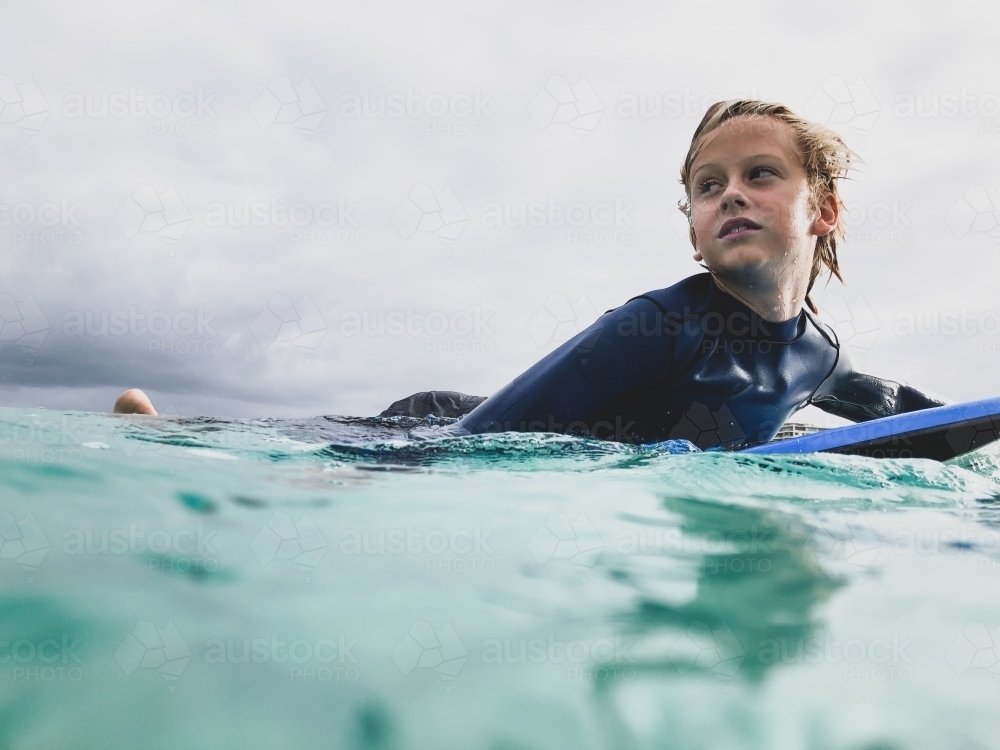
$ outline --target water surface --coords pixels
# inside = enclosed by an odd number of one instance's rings
[[[328,418],[254,421],[152,419],[0,408],[0,609],[0,747],[277,748],[985,748],[1000,747],[1000,453],[989,448],[949,463],[823,455],[772,457],[697,451],[679,442],[644,448],[552,435],[437,436],[442,420]]]

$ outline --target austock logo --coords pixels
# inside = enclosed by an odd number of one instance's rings
[[[983,185],[971,184],[960,199],[948,211],[945,218],[946,222],[956,238],[961,239],[970,234],[987,234],[996,243],[1000,244],[1000,189],[990,195]]]
[[[21,201],[10,203],[0,203],[0,228],[14,227],[11,235],[14,245],[80,245],[83,241],[83,234],[80,230],[82,224],[76,215],[82,204],[62,195],[58,200],[52,200],[41,203]]]
[[[668,651],[668,658],[678,673],[683,675],[693,670],[709,671],[720,681],[724,683],[724,690],[728,690],[728,683],[732,681],[746,656],[745,651],[728,624],[724,622],[714,628],[702,621],[693,621]]]
[[[261,347],[266,350],[282,345],[291,345],[307,356],[315,352],[326,333],[328,326],[316,306],[308,295],[304,295],[299,302],[293,302],[287,295],[275,293],[251,324],[250,330]]]
[[[703,450],[741,441],[746,435],[729,408],[725,403],[714,413],[706,404],[694,402],[672,429],[668,436],[669,440],[687,440]]]
[[[29,638],[19,638],[0,641],[0,663],[6,669],[12,666],[13,678],[15,682],[20,681],[37,683],[70,682],[79,682],[83,676],[82,661],[76,650],[82,643],[82,639],[74,637],[67,633],[62,633],[59,641],[51,637],[40,640]]]
[[[773,100],[773,93],[752,88],[748,91],[735,91],[728,94],[712,93],[698,93],[685,86],[682,90],[646,92],[626,92],[619,95],[616,102],[616,115],[621,118],[679,118],[700,119],[712,103],[732,99],[749,99],[769,101]]]
[[[841,343],[847,344],[858,365],[863,366],[868,354],[882,330],[881,322],[865,298],[859,294],[851,298],[831,291],[820,298],[817,303],[821,310],[821,320],[827,321]]]
[[[604,547],[603,540],[587,516],[583,514],[574,519],[559,511],[552,511],[526,544],[528,551],[538,565],[544,565],[553,560],[568,561],[580,572],[585,574],[595,565]],[[584,575],[583,582],[588,579]]]
[[[33,363],[34,359],[51,328],[47,320],[29,293],[20,303],[12,295],[0,293],[0,343],[6,342],[14,344],[20,348],[25,356],[29,365]]]
[[[483,228],[568,228],[564,234],[567,244],[575,245],[601,246],[616,245],[633,245],[637,242],[636,226],[630,215],[636,204],[618,196],[611,200],[589,203],[574,201],[567,204],[559,202],[555,197],[549,196],[546,200],[491,202],[483,205],[480,220]]]
[[[945,433],[945,439],[958,456],[983,447],[1000,439],[1000,417],[982,413],[975,413],[975,411],[985,412],[987,409],[969,409],[969,413],[965,415],[968,421],[951,428]]]
[[[430,233],[439,239],[447,248],[456,242],[466,227],[469,216],[449,185],[437,194],[429,186],[417,183],[393,213],[391,220],[403,239],[407,239],[417,233]]]
[[[11,513],[0,512],[0,559],[16,561],[27,575],[27,580],[33,583],[33,576],[49,551],[50,543],[31,514],[27,513],[19,522]]]
[[[149,120],[148,131],[150,135],[178,136],[199,135],[213,136],[218,134],[220,126],[215,122],[216,114],[212,107],[217,94],[205,92],[204,88],[198,88],[195,94],[185,92],[172,95],[161,93],[145,94],[132,87],[127,91],[91,93],[70,93],[64,96],[62,114],[67,119],[85,118],[89,119],[128,118],[139,120]]]
[[[553,74],[528,105],[528,113],[538,129],[542,130],[555,123],[565,123],[572,127],[579,136],[588,136],[593,133],[604,111],[603,104],[587,79],[582,77],[573,85],[564,77]],[[582,140],[581,145],[586,146],[588,141]]]
[[[162,629],[158,629],[152,622],[140,620],[116,651],[115,658],[127,676],[139,669],[155,669],[168,683],[170,692],[175,691],[175,685],[169,683],[176,682],[192,657],[192,653],[174,624],[170,622]]]
[[[427,621],[417,620],[394,648],[391,657],[404,676],[416,669],[431,669],[446,683],[454,681],[468,659],[468,651],[450,623],[446,622],[437,630]],[[451,685],[446,685],[446,691],[451,692]]]
[[[949,664],[957,675],[962,675],[971,669],[984,669],[1000,682],[1000,626],[990,631],[984,623],[971,620],[946,651],[946,658]]]
[[[304,77],[299,84],[293,84],[289,78],[275,75],[251,106],[250,113],[263,131],[277,123],[289,124],[298,130],[303,137],[307,138],[316,133],[327,112],[327,106],[309,79]],[[303,145],[308,145],[308,139]]]
[[[155,454],[172,461],[178,457],[178,447],[172,444],[170,439],[177,429],[169,421],[179,416],[178,409],[170,402],[160,409],[156,417],[142,417],[142,422],[135,422],[134,417],[127,420],[114,434],[114,440],[124,455],[129,458],[141,451],[143,455]],[[175,467],[171,466],[170,473],[175,472]]]
[[[875,561],[882,549],[882,543],[863,513],[838,514],[823,514],[820,519],[820,524],[813,532],[811,537],[814,545],[820,555],[821,560],[836,567],[844,568],[856,574],[864,575]]]
[[[158,235],[166,244],[177,244],[184,234],[192,220],[192,216],[187,209],[176,190],[170,185],[161,193],[148,184],[142,183],[135,189],[115,215],[115,221],[127,240],[141,233]]]
[[[283,229],[288,227],[290,244],[308,246],[357,245],[360,240],[359,223],[356,213],[359,203],[350,201],[344,196],[316,203],[296,202],[290,205],[272,195],[268,200],[212,202],[205,205],[204,226],[213,229],[225,228],[232,229]]]
[[[881,111],[881,105],[863,78],[859,76],[852,84],[840,76],[830,75],[806,103],[804,109],[805,116],[812,120],[835,127],[839,125],[846,126],[858,137],[859,143],[863,145],[865,136],[871,131]]]
[[[250,545],[251,550],[262,566],[266,566],[276,560],[286,560],[297,566],[306,575],[304,579],[307,584],[312,579],[308,574],[315,570],[326,551],[327,545],[321,533],[309,515],[305,514],[296,522],[287,513],[275,512],[269,521],[253,539]]]
[[[545,347],[554,342],[563,343],[582,331],[598,317],[592,305],[586,297],[581,295],[577,300],[571,301],[564,294],[552,293],[527,323],[527,330],[532,339],[539,348]]]
[[[459,93],[448,96],[440,93],[418,94],[410,87],[404,92],[347,93],[341,97],[340,116],[347,119],[409,118],[413,120],[424,119],[426,135],[490,136],[496,133],[493,113],[490,109],[490,101],[493,97],[492,93],[484,93],[478,88],[469,93]]]
[[[0,123],[10,123],[16,125],[28,137],[27,146],[34,146],[34,137],[38,133],[49,113],[50,107],[31,77],[28,77],[19,85],[9,76],[0,75]]]
[[[288,665],[291,681],[341,681],[356,682],[360,677],[359,661],[352,651],[359,644],[357,639],[349,639],[342,633],[337,635],[335,641],[332,637],[317,639],[297,638],[287,641],[274,632],[268,637],[246,638],[212,638],[205,641],[204,662],[211,665],[228,664],[263,664]]]

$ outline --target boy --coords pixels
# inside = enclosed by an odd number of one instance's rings
[[[833,331],[813,316],[817,311],[809,295],[823,266],[840,279],[835,242],[843,234],[838,187],[850,164],[850,152],[836,133],[798,117],[783,105],[750,100],[732,100],[711,106],[696,130],[680,175],[687,196],[679,208],[688,216],[695,261],[703,261],[707,271],[668,288],[643,294],[612,310],[478,406],[472,397],[440,399],[431,391],[394,404],[385,414],[465,416],[448,431],[457,435],[502,431],[562,432],[639,443],[686,438],[701,447],[737,448],[770,440],[789,415],[808,404],[858,422],[944,404],[912,387],[857,372]],[[116,404],[116,412],[156,413],[141,391],[127,391]]]

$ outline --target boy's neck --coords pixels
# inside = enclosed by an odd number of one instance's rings
[[[792,284],[790,288],[766,286],[766,287],[735,283],[732,279],[724,280],[712,272],[712,277],[716,285],[723,291],[741,302],[766,321],[776,323],[782,322],[798,317],[804,305],[806,293],[806,286],[801,284]]]

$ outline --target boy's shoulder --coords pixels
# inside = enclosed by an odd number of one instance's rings
[[[847,361],[849,354],[847,350],[840,345],[839,338],[834,328],[817,314],[809,310],[808,307],[803,307],[803,313],[808,320],[819,334],[825,338],[832,347],[841,351],[841,358]]]
[[[688,277],[673,285],[665,288],[649,291],[631,298],[623,306],[642,300],[653,304],[665,314],[676,312],[682,314],[688,311],[702,309],[709,304],[712,288],[711,273],[703,273]]]

